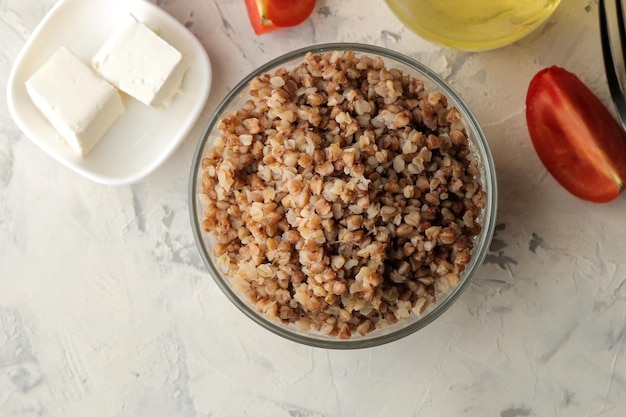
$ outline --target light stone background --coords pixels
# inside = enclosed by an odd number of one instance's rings
[[[0,101],[0,417],[65,416],[291,417],[464,416],[498,417],[623,416],[626,408],[626,358],[624,354],[626,307],[626,197],[598,206],[572,197],[553,181],[537,158],[528,137],[524,116],[526,88],[533,74],[547,66],[557,64],[575,72],[609,105],[598,34],[596,0],[565,0],[547,24],[524,40],[500,50],[480,53],[457,52],[433,46],[405,29],[380,0],[320,0],[310,20],[291,30],[257,38],[250,28],[242,0],[161,0],[156,3],[186,25],[200,40],[211,57],[214,79],[209,101],[194,130],[175,154],[141,184],[116,187],[98,185],[66,169],[31,143],[11,120],[5,99]],[[499,183],[498,229],[486,262],[472,285],[449,311],[428,328],[390,345],[357,351],[330,351],[293,344],[254,325],[227,301],[205,270],[194,243],[188,215],[187,186],[192,155],[203,126],[218,102],[241,77],[269,59],[296,48],[328,41],[367,42],[400,51],[424,62],[444,77],[466,98],[484,127],[495,158]],[[10,68],[29,35],[53,4],[54,0],[0,0],[0,95],[4,97]]]

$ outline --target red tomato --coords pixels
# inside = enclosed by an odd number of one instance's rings
[[[259,35],[281,29],[298,25],[307,19],[311,15],[317,0],[245,0],[246,5],[251,23],[255,32]]]
[[[607,202],[616,198],[624,188],[626,180],[626,133],[603,104],[587,86],[575,75],[562,68],[554,66],[541,71],[531,80],[526,100],[526,118],[531,139],[538,156],[551,174],[561,185],[574,195],[582,199],[597,202]]]

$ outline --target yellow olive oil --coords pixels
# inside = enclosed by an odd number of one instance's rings
[[[521,39],[539,26],[549,17],[559,4],[560,0],[385,0],[391,9],[405,25],[422,37],[438,44],[462,50],[486,50],[501,47]]]

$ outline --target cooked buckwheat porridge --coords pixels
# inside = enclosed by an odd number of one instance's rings
[[[215,237],[214,253],[219,267],[239,291],[261,312],[271,319],[342,339],[365,334],[421,313],[460,281],[460,275],[470,261],[474,238],[480,233],[479,215],[487,200],[478,178],[478,167],[470,147],[461,114],[440,91],[427,91],[421,80],[387,67],[379,57],[337,51],[318,54],[307,54],[303,63],[292,69],[282,68],[251,80],[248,101],[219,122],[220,135],[205,154],[202,162],[201,199],[204,211],[203,229]]]

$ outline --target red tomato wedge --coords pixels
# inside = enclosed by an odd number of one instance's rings
[[[316,0],[245,0],[248,13],[251,23],[256,34],[262,34],[281,29],[295,26],[305,21],[311,14],[316,4]]]
[[[574,195],[582,199],[594,202],[607,202],[616,198],[624,188],[626,180],[626,133],[599,99],[576,75],[560,67],[552,66],[537,73],[530,83],[526,100],[526,118],[530,136],[537,154],[551,175],[566,189]]]

